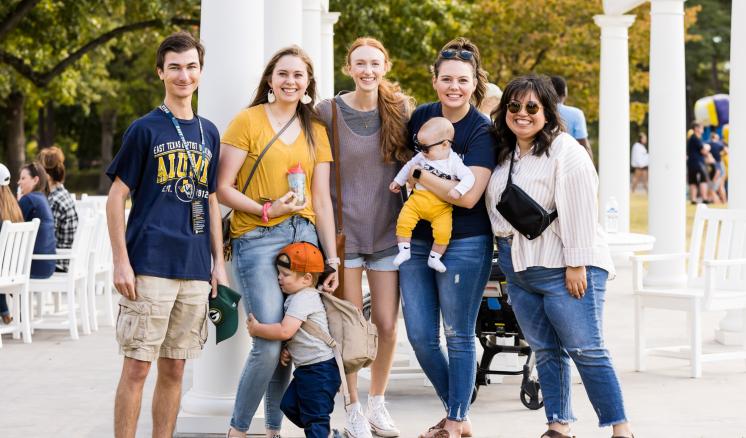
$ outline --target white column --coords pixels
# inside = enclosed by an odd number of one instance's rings
[[[295,45],[303,46],[303,0],[264,0],[264,54],[263,61],[265,62],[278,50],[284,47]],[[260,2],[249,2],[252,3],[262,3]]]
[[[630,211],[629,168],[630,162],[629,143],[629,72],[628,49],[628,29],[634,21],[635,15],[612,16],[608,15],[596,15],[593,20],[601,29],[600,103],[599,118],[599,176],[600,180],[599,193],[599,219],[603,219],[605,204],[612,195],[617,199],[619,207],[619,232],[628,232]]]
[[[681,253],[685,251],[686,232],[685,165],[686,123],[684,33],[684,0],[651,0],[649,119],[650,163],[649,168],[649,210],[648,215],[649,231],[656,239],[653,253]],[[650,282],[686,281],[683,262],[655,263],[650,272]]]
[[[321,65],[317,67],[317,75],[319,91],[319,98],[322,99],[333,97],[334,93],[334,77],[335,73],[334,58],[334,25],[339,19],[340,13],[336,12],[328,12],[322,14],[321,39]]]
[[[728,204],[729,208],[746,209],[746,29],[744,25],[746,21],[746,1],[732,1],[731,32],[730,74],[730,123],[729,146],[729,197]],[[738,345],[742,342],[741,327],[745,322],[739,311],[728,311],[725,318],[719,322],[719,330],[716,330],[716,338],[719,342],[729,345]]]
[[[322,91],[319,83],[322,66],[322,37],[321,33],[322,29],[322,5],[321,0],[303,0],[303,42],[302,46],[311,58],[313,62],[314,70],[317,81],[317,92]]]
[[[246,26],[246,21],[257,14],[263,16],[263,3],[240,0],[221,0],[217,1],[203,1],[201,9],[201,30],[200,37],[206,48],[205,66],[199,90],[198,113],[214,122],[222,133],[236,113],[249,104],[260,77],[263,63],[263,20],[254,20],[251,26]],[[190,434],[205,433],[224,434],[228,428],[240,373],[249,351],[250,341],[243,324],[239,322],[237,334],[215,346],[215,333],[213,324],[208,322],[209,336],[201,357],[193,361],[193,385],[183,397],[177,424],[177,432]],[[259,407],[252,423],[250,432],[264,434],[263,408]],[[246,320],[242,309],[238,321]],[[230,283],[235,286],[236,282],[231,274]]]

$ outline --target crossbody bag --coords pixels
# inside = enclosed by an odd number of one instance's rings
[[[513,157],[511,154],[507,184],[496,207],[498,212],[510,223],[513,228],[530,240],[532,240],[540,236],[545,229],[558,217],[557,210],[549,213],[537,202],[523,190],[512,182]]]
[[[297,118],[297,114],[294,114],[292,118],[276,133],[263,149],[257,158],[241,191],[244,195],[255,173],[262,158],[279,137],[293,122]],[[232,239],[230,235],[231,221],[233,209],[230,209],[222,218],[223,251],[225,261],[230,261],[232,256]]]

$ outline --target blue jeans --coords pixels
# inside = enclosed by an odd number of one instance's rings
[[[411,258],[399,266],[403,314],[409,341],[415,352],[418,362],[433,385],[446,410],[448,419],[461,422],[467,415],[475,382],[476,366],[475,327],[477,314],[485,286],[489,276],[493,249],[492,236],[484,235],[452,240],[442,259],[448,270],[441,274],[427,266],[431,244],[422,240],[411,240]],[[447,346],[447,354],[440,348],[440,319],[442,315]]]
[[[602,328],[602,318],[608,272],[595,266],[586,266],[587,286],[585,294],[581,299],[576,299],[569,294],[565,284],[565,268],[531,267],[524,271],[514,272],[511,257],[511,248],[508,239],[498,238],[499,266],[506,276],[510,301],[518,322],[527,341],[536,355],[536,361],[548,423],[569,423],[576,420],[572,412],[571,401],[571,377],[570,358],[574,361],[582,379],[585,389],[602,427],[627,422],[620,385],[607,350],[604,346]]]
[[[334,409],[334,397],[340,386],[341,382],[340,371],[334,358],[318,363],[297,367],[293,374],[293,378],[284,395],[281,404],[282,412],[297,426],[303,428],[306,437],[319,438],[328,438],[330,433],[330,416]]]
[[[258,227],[234,240],[232,244],[234,269],[243,298],[246,313],[253,313],[257,320],[263,323],[280,323],[284,315],[284,297],[278,285],[275,261],[276,256],[283,247],[293,242],[306,241],[317,244],[317,235],[314,225],[306,219],[299,216],[293,216],[273,227]],[[263,395],[265,404],[265,428],[280,431],[283,416],[280,407],[280,401],[289,381],[291,368],[280,364],[281,342],[257,338],[252,338],[253,345],[241,375],[236,396],[233,415],[230,424],[235,429],[243,432],[248,431],[252,419]]]

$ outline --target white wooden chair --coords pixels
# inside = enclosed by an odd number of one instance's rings
[[[36,236],[40,223],[38,219],[33,219],[32,221],[23,223],[12,223],[8,221],[4,221],[0,230],[0,294],[13,294],[13,310],[14,322],[8,326],[0,326],[0,347],[2,347],[2,333],[12,333],[14,338],[18,338],[22,332],[24,343],[31,343],[29,284],[31,261]]]
[[[95,216],[95,225],[93,228],[93,236],[91,240],[91,253],[89,258],[88,277],[87,284],[88,288],[89,312],[91,319],[91,327],[94,331],[98,330],[98,315],[96,305],[96,296],[100,290],[106,307],[103,310],[107,325],[114,326],[113,297],[113,271],[111,247],[108,232],[106,216],[104,212],[98,212]]]
[[[660,254],[633,256],[633,280],[636,309],[635,323],[636,367],[638,371],[644,371],[646,365],[645,361],[648,354],[689,360],[691,365],[691,377],[698,378],[702,373],[702,362],[739,359],[746,359],[746,322],[743,327],[743,348],[737,351],[704,353],[702,346],[702,313],[706,311],[741,310],[746,321],[746,210],[724,209],[710,209],[701,204],[696,211],[688,253],[678,254]],[[645,337],[645,320],[648,310],[656,308],[686,312],[690,341],[688,345],[647,348]],[[646,285],[643,263],[678,260],[687,260],[687,281],[685,285],[659,286]]]
[[[78,324],[82,324],[83,334],[90,334],[90,318],[88,308],[87,286],[88,270],[92,234],[93,218],[87,215],[80,215],[78,226],[70,252],[45,255],[34,255],[33,260],[57,260],[66,259],[71,261],[67,273],[56,272],[50,277],[46,279],[31,279],[29,287],[31,293],[41,293],[40,300],[44,294],[52,292],[60,292],[66,295],[67,308],[61,314],[67,317],[64,321],[54,321],[42,314],[37,315],[39,319],[32,321],[32,329],[68,329],[73,340],[79,339],[78,330]],[[78,308],[81,314],[79,322],[77,315]]]

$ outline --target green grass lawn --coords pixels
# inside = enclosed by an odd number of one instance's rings
[[[632,193],[630,199],[630,232],[648,234],[648,198],[647,193]],[[691,231],[696,205],[692,205],[687,199],[686,204],[686,234],[688,242]],[[725,208],[726,206],[722,204],[709,206],[713,208]]]

